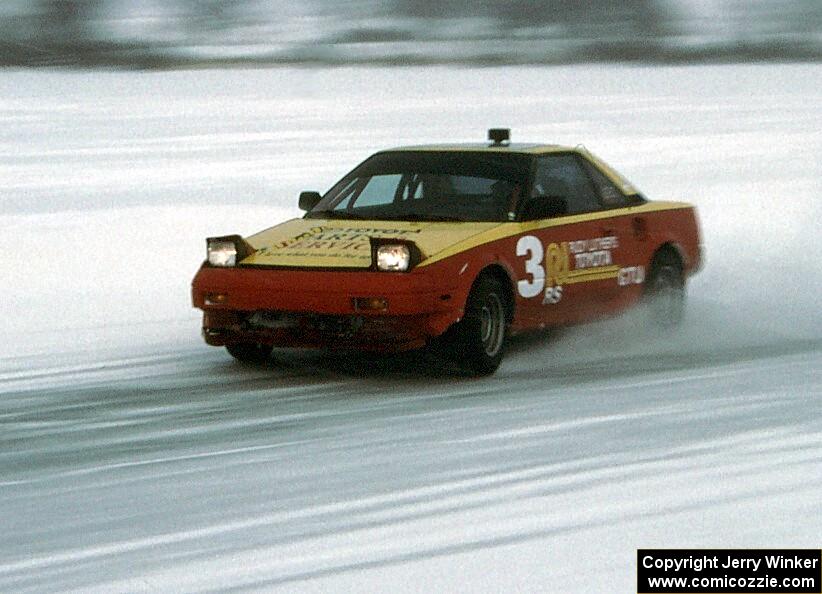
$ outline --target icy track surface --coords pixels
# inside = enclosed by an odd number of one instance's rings
[[[3,231],[0,373],[0,592],[158,592],[178,591],[391,592],[633,592],[637,547],[818,547],[822,524],[822,270],[819,252],[822,66],[727,67],[288,70],[143,74],[4,72],[0,78],[0,227]],[[199,319],[189,304],[188,287],[209,234],[249,233],[298,214],[294,206],[299,189],[324,189],[372,151],[400,143],[482,140],[487,126],[512,126],[514,139],[586,144],[653,198],[681,198],[698,204],[705,236],[706,268],[691,282],[688,322],[674,337],[649,334],[632,317],[515,341],[499,373],[482,381],[441,375],[420,357],[370,358],[280,351],[270,367],[249,370],[199,343]]]

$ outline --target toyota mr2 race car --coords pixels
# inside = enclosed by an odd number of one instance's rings
[[[405,147],[378,152],[360,164],[325,193],[302,192],[298,204],[307,213],[246,238],[232,235],[207,239],[207,258],[192,281],[193,304],[203,310],[203,335],[208,345],[225,346],[230,354],[244,362],[265,362],[274,347],[307,347],[394,352],[430,346],[476,375],[493,373],[499,365],[509,336],[526,330],[579,323],[615,314],[643,302],[658,325],[674,326],[683,314],[686,279],[700,268],[700,236],[694,207],[683,202],[649,201],[617,173],[582,147],[509,143],[508,129],[490,130],[490,144]]]

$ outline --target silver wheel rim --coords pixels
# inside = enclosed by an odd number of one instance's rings
[[[504,308],[500,299],[496,293],[491,293],[487,295],[480,311],[480,336],[485,354],[490,357],[494,357],[499,351],[502,345],[504,337],[505,325],[504,317],[505,315]]]

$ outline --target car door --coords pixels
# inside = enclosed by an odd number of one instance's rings
[[[535,323],[553,325],[578,322],[597,317],[606,312],[617,293],[617,280],[622,252],[622,241],[625,231],[620,220],[609,215],[589,174],[578,156],[573,153],[555,153],[539,157],[536,161],[531,194],[525,204],[525,218],[530,218],[526,212],[548,213],[562,203],[564,212],[526,222],[517,244],[517,256],[521,258],[524,272],[517,286],[523,313]],[[548,208],[540,208],[540,204],[549,204]]]
[[[640,194],[626,195],[600,170],[596,163],[589,160],[583,155],[579,155],[580,162],[591,180],[604,210],[603,214],[609,215],[603,228],[611,230],[620,243],[615,255],[619,268],[617,272],[616,283],[611,285],[611,290],[603,294],[606,313],[614,313],[629,306],[641,298],[647,273],[644,263],[650,260],[654,247],[650,237],[648,214],[638,208],[647,202]]]

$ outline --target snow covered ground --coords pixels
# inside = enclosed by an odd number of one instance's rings
[[[778,66],[275,70],[133,73],[4,71],[0,77],[0,223],[4,244],[0,369],[0,591],[190,591],[247,589],[295,591],[634,591],[637,547],[818,547],[822,524],[822,307],[822,257],[816,241],[822,213],[819,156],[822,151],[822,65]],[[420,360],[367,361],[313,353],[278,353],[276,366],[259,370],[240,369],[221,351],[200,345],[198,315],[190,309],[188,287],[209,234],[249,233],[295,214],[299,189],[322,189],[379,147],[421,142],[483,140],[486,127],[511,126],[515,139],[583,144],[622,171],[651,198],[682,198],[698,204],[705,235],[706,267],[692,282],[687,326],[672,340],[643,334],[629,318],[517,342],[496,376],[480,380],[430,376]]]

